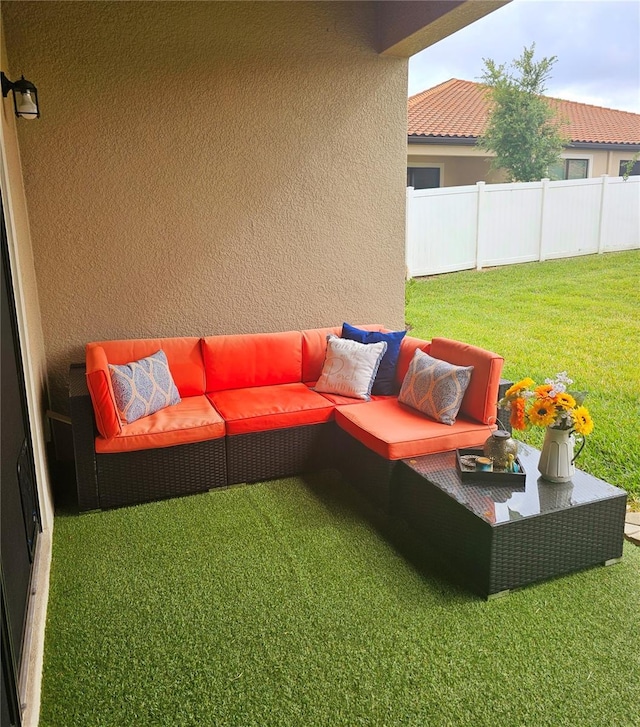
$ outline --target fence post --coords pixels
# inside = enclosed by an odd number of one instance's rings
[[[545,261],[545,252],[546,230],[545,220],[547,191],[548,191],[549,178],[544,178],[540,181],[542,182],[541,197],[540,224],[540,233],[539,242],[538,261]]]
[[[606,206],[608,197],[607,191],[610,177],[607,173],[600,176],[602,181],[599,215],[598,240],[598,253],[600,254],[604,252],[605,245],[604,236],[604,222],[606,210]]]
[[[476,228],[476,249],[475,253],[476,261],[476,269],[481,271],[482,267],[483,250],[482,237],[483,233],[482,224],[484,200],[485,188],[485,181],[478,181],[476,185],[477,193],[477,205]]]
[[[412,243],[413,237],[410,223],[411,217],[411,204],[412,204],[414,188],[412,187],[406,187],[406,194],[405,217],[405,272],[406,280],[411,279],[411,254],[413,251]],[[413,244],[415,246],[415,241],[414,239]]]

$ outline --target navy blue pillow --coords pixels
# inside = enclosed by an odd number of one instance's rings
[[[380,363],[371,394],[378,395],[397,395],[398,386],[395,380],[395,376],[399,355],[401,342],[405,335],[406,331],[384,333],[359,329],[345,322],[342,328],[342,338],[353,340],[364,344],[377,343],[383,341],[387,342],[387,350]]]

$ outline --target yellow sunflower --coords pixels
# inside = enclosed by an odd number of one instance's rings
[[[576,406],[576,402],[574,398],[571,394],[565,392],[563,393],[559,393],[555,398],[555,403],[559,406],[566,410],[574,408]]]
[[[541,399],[534,402],[529,412],[529,419],[531,423],[537,426],[546,427],[552,425],[556,418],[555,402],[550,399]]]
[[[574,430],[580,434],[587,436],[593,431],[594,426],[593,421],[586,407],[580,406],[573,412],[574,422]]]
[[[521,392],[533,386],[535,382],[531,378],[527,377],[518,382],[514,384],[506,391],[505,395],[506,399],[512,396],[517,395]]]

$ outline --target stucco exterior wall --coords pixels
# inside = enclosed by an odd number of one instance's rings
[[[593,167],[594,171],[591,176],[599,176],[606,173],[610,176],[620,176],[620,161],[630,161],[638,151],[635,149],[624,151],[597,151],[593,153],[594,161]]]
[[[66,411],[68,363],[83,358],[84,343],[97,339],[271,331],[371,320],[402,328],[404,300],[404,224],[407,61],[375,53],[375,3],[226,3],[212,2],[114,3],[2,2],[7,48],[12,74],[23,73],[38,86],[42,119],[19,125],[20,141],[53,408]]]
[[[440,186],[462,186],[484,181],[488,183],[498,183],[506,181],[504,173],[498,170],[490,170],[490,157],[483,151],[472,146],[458,145],[407,144],[407,166],[441,165],[443,182]],[[634,148],[628,151],[619,151],[596,149],[570,149],[565,150],[560,156],[565,159],[588,159],[588,176],[592,178],[607,174],[611,176],[619,176],[619,167],[620,161],[631,159],[635,152]]]
[[[490,169],[490,159],[478,157],[467,157],[447,156],[435,154],[433,156],[423,157],[415,155],[408,155],[407,166],[438,165],[441,169],[441,186],[446,187],[474,184],[479,181],[498,182],[503,180],[500,172]]]

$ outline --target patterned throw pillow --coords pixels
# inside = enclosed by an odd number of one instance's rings
[[[387,343],[383,341],[375,344],[363,344],[329,334],[327,338],[327,350],[322,372],[318,381],[314,388],[317,392],[328,393],[366,400],[370,400],[371,389],[381,360],[387,348]]]
[[[417,349],[404,379],[398,398],[398,401],[418,410],[439,422],[450,425],[454,424],[466,390],[470,382],[473,366],[465,367],[456,366],[442,360],[434,358]]]
[[[160,350],[151,356],[123,365],[116,365],[108,364],[119,415],[123,422],[129,423],[181,401],[179,394],[169,370],[166,354]]]
[[[396,381],[396,371],[400,350],[401,343],[406,334],[406,331],[389,332],[385,333],[360,329],[344,322],[342,329],[342,338],[353,340],[367,344],[377,343],[384,340],[387,344],[387,350],[381,362],[373,384],[372,393],[376,395],[397,395],[398,388]]]

